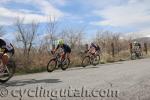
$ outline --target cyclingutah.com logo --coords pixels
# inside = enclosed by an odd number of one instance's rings
[[[8,89],[7,91],[6,87],[0,87],[0,98],[5,97],[9,96],[8,95]]]
[[[5,87],[0,87],[0,98],[6,98],[10,99],[12,98],[20,100],[28,99],[29,100],[33,98],[47,99],[54,100],[62,99],[67,98],[79,98],[77,99],[84,98],[92,98],[90,99],[95,98],[117,98],[119,96],[119,92],[118,90],[110,89],[101,89],[97,88],[89,89],[85,88],[84,86],[80,88],[73,88],[69,86],[68,88],[62,89],[52,89],[44,88],[41,86],[38,86],[30,88],[27,89],[19,87],[12,89],[9,90]]]

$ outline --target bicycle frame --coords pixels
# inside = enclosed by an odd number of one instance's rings
[[[68,67],[69,62],[70,64],[70,59],[67,65],[66,67],[65,61],[67,60],[64,60],[62,61],[60,53],[52,53],[53,57],[49,62],[47,65],[47,70],[48,72],[52,72],[55,68],[59,68],[59,66],[62,70],[66,70]],[[53,69],[49,69],[49,66],[52,60],[53,62],[54,60],[55,64],[52,68]],[[66,59],[66,58],[65,57],[65,59]]]
[[[62,63],[61,59],[59,58],[61,57],[60,53],[52,53],[53,57],[53,59],[55,59],[56,60],[58,65]]]

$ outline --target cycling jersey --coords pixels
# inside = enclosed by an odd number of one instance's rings
[[[64,45],[58,45],[56,49],[61,48],[63,49],[65,53],[71,53],[71,48],[66,44],[62,44]]]
[[[93,48],[93,46],[96,50],[97,46],[95,44],[91,44],[90,48]]]
[[[0,48],[5,49],[4,53],[10,53],[14,54],[14,48],[12,44],[6,40],[5,40],[1,38],[0,39]]]
[[[100,48],[97,44],[96,51],[100,51]]]
[[[133,49],[136,50],[140,50],[142,48],[140,43],[137,43],[133,45]]]
[[[136,47],[137,47],[141,48],[141,44],[139,43],[137,43],[133,46]]]
[[[93,44],[89,47],[91,48],[94,47],[96,51],[99,51],[100,49],[101,48],[97,45]]]

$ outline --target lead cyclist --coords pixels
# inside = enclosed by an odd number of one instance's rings
[[[2,63],[0,65],[0,72],[4,71],[6,69],[4,68],[3,67],[3,66],[8,64],[9,59],[13,56],[15,51],[13,45],[7,40],[1,37],[0,38],[0,59]]]
[[[57,47],[53,50],[54,54],[60,47],[63,51],[61,54],[61,61],[64,61],[66,56],[69,60],[70,58],[71,49],[69,45],[65,44],[63,39],[61,39],[57,41]]]

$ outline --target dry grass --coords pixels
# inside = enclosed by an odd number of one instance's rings
[[[26,57],[18,53],[15,56],[15,60],[17,64],[17,73],[34,73],[39,72],[46,71],[46,67],[49,60],[51,59],[52,55],[50,55],[47,53],[34,53],[32,52],[29,59],[26,59]],[[101,58],[101,64],[110,63],[117,62],[115,61],[120,61],[129,60],[130,58],[130,54],[128,50],[124,51],[122,51],[117,54],[115,54],[115,57],[112,57],[112,55],[107,53],[102,53]],[[81,53],[77,53],[73,52],[73,54],[72,52],[70,56],[71,64],[70,62],[70,67],[77,67],[81,66],[82,57],[85,55]],[[149,50],[148,55],[144,54],[145,57],[149,57],[150,56],[150,52]]]

